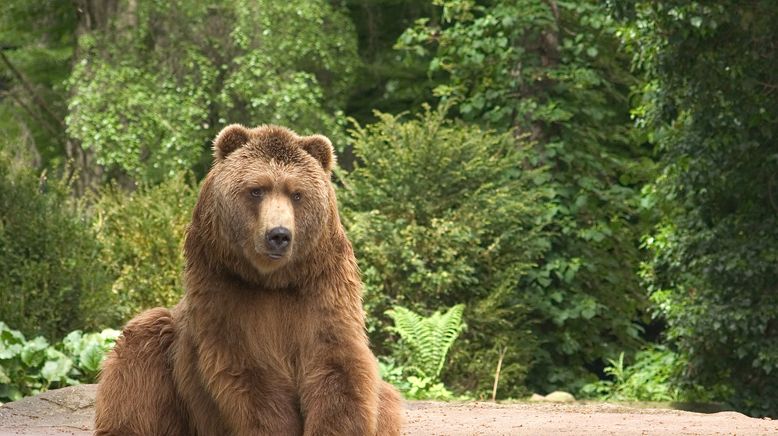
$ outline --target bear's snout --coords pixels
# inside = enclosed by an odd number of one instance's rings
[[[271,253],[271,257],[276,257],[272,255],[279,257],[286,251],[290,244],[292,239],[292,233],[288,228],[280,226],[269,230],[266,234],[266,243]]]

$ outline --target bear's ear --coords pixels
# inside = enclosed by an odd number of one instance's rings
[[[318,135],[305,136],[300,139],[300,147],[316,159],[321,165],[326,172],[331,171],[335,161],[334,149],[331,142],[326,136],[316,134]]]
[[[239,124],[231,124],[221,130],[214,140],[213,142],[214,158],[218,161],[222,160],[234,151],[247,143],[249,139],[249,130],[245,127]]]

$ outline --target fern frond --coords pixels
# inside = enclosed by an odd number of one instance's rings
[[[443,368],[447,354],[463,327],[462,319],[465,306],[461,304],[452,307],[444,313],[438,311],[426,318],[404,307],[397,306],[386,312],[394,321],[394,329],[412,351],[412,365],[417,367],[422,371],[423,375],[438,380]]]

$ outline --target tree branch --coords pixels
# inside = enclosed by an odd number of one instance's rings
[[[42,117],[31,107],[18,96],[14,92],[8,91],[0,93],[0,96],[8,96],[13,100],[32,118],[40,123],[47,131],[55,136],[58,136],[62,133],[56,129],[51,123],[51,122]]]
[[[496,395],[499,379],[503,359],[508,348],[507,345],[501,349],[499,354],[499,358],[496,370],[495,377],[492,394],[492,401],[496,401]]]
[[[776,180],[776,176],[777,175],[773,174],[768,181],[768,199],[773,209],[778,213],[778,205],[775,198],[774,191],[774,187]]]
[[[30,94],[33,100],[52,120],[56,122],[59,127],[64,130],[65,128],[62,122],[47,105],[47,104],[34,89],[30,83],[18,69],[13,65],[4,52],[0,50],[0,58],[22,85]]]

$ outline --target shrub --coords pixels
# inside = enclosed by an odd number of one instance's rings
[[[63,341],[51,346],[45,338],[40,336],[28,341],[20,331],[10,329],[5,323],[0,322],[0,401],[15,401],[25,396],[34,395],[46,390],[85,382],[89,383],[94,382],[107,352],[113,347],[120,333],[118,330],[106,329],[99,333],[84,334],[80,331],[74,331],[67,335]]]
[[[632,0],[617,3],[629,27],[623,34],[635,56],[635,64],[642,67],[647,75],[640,106],[634,111],[660,153],[659,176],[646,190],[646,202],[662,212],[661,221],[645,242],[652,256],[643,274],[649,287],[656,315],[666,323],[666,337],[688,363],[682,374],[685,384],[699,384],[712,392],[722,386],[732,394],[718,398],[753,416],[778,416],[778,286],[778,129],[778,106],[774,86],[778,62],[773,45],[761,41],[778,41],[778,9],[774,1],[736,2],[730,0],[701,2]]]
[[[344,223],[357,253],[365,284],[365,305],[369,314],[368,329],[379,354],[390,354],[384,343],[389,343],[388,321],[384,312],[397,304],[418,312],[430,311],[442,305],[467,304],[464,318],[468,326],[451,358],[451,366],[446,372],[447,383],[452,387],[479,392],[491,391],[498,350],[510,344],[502,370],[503,394],[515,395],[521,392],[534,341],[529,331],[525,293],[518,285],[548,247],[548,237],[542,230],[550,215],[544,205],[548,192],[538,187],[547,176],[542,169],[526,170],[521,167],[524,155],[509,136],[497,135],[474,126],[445,120],[443,112],[427,110],[415,119],[409,120],[378,113],[379,123],[353,129],[355,169],[347,174],[339,173],[341,184],[339,195]]]
[[[610,376],[611,380],[601,380],[584,386],[581,393],[585,396],[605,400],[628,401],[676,401],[681,399],[682,394],[674,382],[683,367],[682,357],[662,346],[654,345],[640,351],[636,354],[632,365],[625,366],[624,353],[620,353],[619,359],[607,359],[609,366],[605,368],[605,373]]]
[[[231,0],[215,3],[192,0],[170,0],[117,5],[106,24],[77,35],[77,56],[69,63],[74,68],[67,82],[67,133],[111,173],[122,173],[139,182],[159,183],[181,170],[205,168],[208,145],[220,126],[228,121],[250,124],[261,122],[286,125],[302,133],[327,131],[337,139],[342,138],[341,113],[359,63],[353,26],[344,12],[346,7],[326,0],[251,1]],[[121,22],[129,18],[135,25],[125,27]]]
[[[99,259],[102,264],[106,265],[114,279],[112,284],[87,299],[85,311],[86,325],[92,327],[108,325],[117,326],[150,307],[176,305],[183,292],[182,276],[183,268],[183,258],[182,247],[185,230],[190,220],[197,194],[197,187],[183,172],[155,186],[144,186],[134,192],[128,192],[115,186],[104,190],[93,208],[93,219],[95,231],[102,248]]]
[[[60,337],[69,331],[82,326],[81,304],[83,297],[97,293],[108,285],[110,279],[101,263],[95,261],[99,256],[99,245],[88,223],[83,218],[81,207],[69,198],[65,184],[56,178],[47,180],[45,170],[40,176],[25,167],[16,168],[5,154],[0,150],[0,301],[0,319],[12,324],[28,335],[43,335],[50,339]]]
[[[396,363],[394,359],[384,357],[379,360],[379,366],[382,379],[394,385],[401,393],[405,399],[418,400],[442,400],[467,399],[467,396],[458,396],[453,393],[441,382],[435,381],[430,377],[415,375],[408,375],[413,372],[405,367]]]
[[[117,327],[145,308],[174,305],[180,298],[183,288],[181,277],[183,266],[181,247],[186,226],[189,221],[197,193],[196,185],[183,174],[179,174],[154,187],[143,186],[133,193],[114,186],[101,191],[89,208],[69,197],[67,186],[59,180],[46,180],[45,173],[40,177],[21,166],[15,166],[3,153],[0,157],[0,296],[4,303],[0,308],[0,318],[17,327],[25,335],[43,335],[50,340],[61,338],[71,330]]]
[[[532,327],[540,347],[528,376],[533,391],[576,390],[590,373],[590,365],[621,350],[633,351],[640,346],[637,316],[646,306],[644,295],[635,273],[640,262],[639,241],[647,221],[640,218],[639,187],[654,176],[647,148],[629,116],[630,88],[635,82],[624,53],[618,50],[618,25],[608,15],[603,3],[625,3],[621,1],[598,2],[590,1],[499,0],[485,1],[443,0],[433,2],[435,11],[419,20],[399,37],[397,46],[412,58],[427,64],[435,95],[452,105],[452,112],[461,118],[503,131],[528,134],[537,141],[517,165],[548,165],[550,179],[543,184],[555,193],[546,203],[555,212],[550,229],[552,247],[520,287],[535,299],[526,303],[531,310]]]

